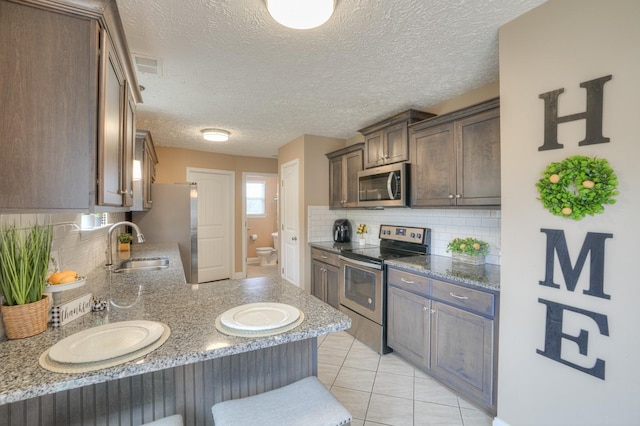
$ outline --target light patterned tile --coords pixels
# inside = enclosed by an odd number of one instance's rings
[[[357,419],[353,418],[350,424],[350,426],[364,426],[366,425],[363,419]]]
[[[366,420],[381,423],[387,425],[400,426],[413,425],[413,406],[414,402],[410,400],[383,395],[372,394],[368,410],[366,416]]]
[[[399,374],[414,377],[414,367],[409,364],[405,361],[400,358],[395,354],[391,353],[383,356],[381,356],[380,363],[378,369],[379,372],[394,374]]]
[[[458,397],[458,401],[460,408],[478,411],[481,410],[471,403],[465,400],[464,398]]]
[[[327,335],[323,342],[323,347],[333,348],[341,350],[347,350],[351,349],[354,339],[353,337],[345,333],[334,333]]]
[[[318,362],[318,378],[323,384],[329,388],[332,386],[338,374],[340,367],[335,365],[327,364]]]
[[[323,346],[318,347],[318,361],[324,363],[340,366],[343,364],[348,352],[347,350],[341,350]]]
[[[368,409],[370,397],[371,396],[369,392],[365,392],[343,388],[336,386],[332,386],[331,391],[334,396],[339,400],[350,413],[353,418],[364,420]]]
[[[380,359],[380,355],[373,351],[369,350],[356,350],[352,349],[348,354],[345,360],[344,365],[345,367],[349,367],[373,371],[377,371]]]
[[[373,389],[373,393],[413,400],[414,392],[414,377],[378,372],[376,376]]]
[[[463,426],[463,424],[459,408],[449,406],[417,401],[415,401],[414,410],[414,426]]]
[[[375,372],[347,367],[342,367],[339,372],[334,383],[335,386],[356,390],[370,392],[372,391],[376,373]]]
[[[416,401],[428,402],[437,404],[441,404],[451,406],[458,408],[458,399],[456,395],[434,380],[429,378],[425,379],[421,378],[415,378],[415,395],[414,397]]]
[[[463,420],[465,426],[491,426],[493,422],[493,418],[481,411],[474,409],[466,409],[462,408],[461,412]]]

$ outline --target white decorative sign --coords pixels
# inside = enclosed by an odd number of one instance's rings
[[[92,311],[92,293],[88,293],[71,301],[57,306],[52,306],[51,316],[51,320],[53,327],[58,327],[70,322]]]

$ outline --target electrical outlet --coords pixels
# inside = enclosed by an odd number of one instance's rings
[[[60,270],[60,265],[59,252],[56,250],[52,250],[50,253],[50,259],[48,267],[48,272],[51,273],[55,272]]]

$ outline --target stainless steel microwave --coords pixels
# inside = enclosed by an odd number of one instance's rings
[[[408,204],[408,163],[396,163],[388,165],[364,170],[358,172],[358,207],[406,207]]]

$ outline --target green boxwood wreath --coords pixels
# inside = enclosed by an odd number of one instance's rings
[[[553,161],[542,173],[542,177],[536,184],[540,195],[539,199],[550,212],[555,215],[576,220],[580,220],[588,214],[592,216],[597,213],[604,213],[604,204],[613,204],[617,201],[613,197],[619,194],[617,190],[618,182],[617,177],[606,159],[576,155],[565,159],[559,163]]]

